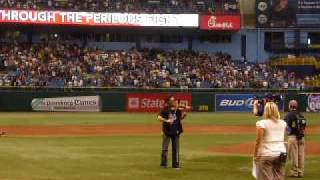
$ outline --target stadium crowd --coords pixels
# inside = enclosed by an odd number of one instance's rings
[[[254,64],[238,61],[233,61],[230,55],[219,52],[213,55],[203,53],[186,51],[165,51],[158,49],[143,49],[141,50],[133,49],[129,51],[112,51],[100,50],[93,48],[83,48],[78,45],[62,41],[53,41],[30,44],[6,43],[0,43],[0,59],[3,65],[3,74],[0,78],[0,85],[5,86],[27,86],[72,87],[129,87],[152,88],[169,88],[173,87],[182,88],[287,88],[304,89],[304,81],[295,77],[294,73],[290,73],[272,68],[266,64]]]
[[[142,13],[140,12],[149,13],[200,13],[221,12],[232,13],[239,12],[239,0],[151,0],[153,1],[147,0],[85,0],[81,1],[75,0],[0,0],[0,8],[28,9],[47,10],[57,10],[80,11],[88,11],[111,12],[131,12]]]

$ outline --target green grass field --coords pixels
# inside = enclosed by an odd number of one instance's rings
[[[251,156],[235,154],[229,155],[209,152],[208,149],[215,146],[223,146],[254,141],[255,135],[240,135],[189,134],[185,132],[182,136],[181,145],[182,170],[164,169],[159,168],[161,135],[156,135],[101,136],[11,136],[9,131],[9,136],[0,138],[0,180],[128,180],[171,180],[175,179],[184,180],[252,180],[251,173],[252,160]],[[97,125],[120,124],[160,124],[155,119],[155,114],[102,113],[0,113],[0,126],[65,125]],[[184,124],[219,125],[243,125],[254,126],[256,118],[249,114],[190,113]],[[320,180],[320,155],[318,156],[308,156],[306,160],[306,172],[304,180]],[[310,126],[320,126],[320,114],[306,114]],[[308,136],[307,140],[320,141],[320,134]]]

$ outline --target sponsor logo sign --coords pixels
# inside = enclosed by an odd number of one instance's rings
[[[320,112],[320,94],[312,94],[308,95],[308,101],[307,112]]]
[[[97,112],[101,111],[101,101],[99,96],[79,96],[75,97],[67,97],[47,98],[36,98],[32,100],[31,105],[33,110],[36,111],[54,111],[75,112]]]
[[[253,109],[254,97],[258,96],[257,95],[251,94],[217,94],[216,97],[216,105],[215,103],[216,112],[252,112]],[[284,104],[283,100],[278,104],[280,110],[283,110]]]
[[[219,112],[229,112],[227,111],[236,112],[247,112],[252,111],[253,106],[254,96],[253,94],[217,94],[216,97],[216,111]]]
[[[71,25],[94,26],[117,26],[140,27],[199,27],[199,14],[147,14],[125,13],[108,13],[86,12],[77,12],[55,11],[48,11],[26,10],[7,10],[0,10],[0,23],[5,23],[38,24],[63,25]]]
[[[191,93],[176,93],[172,94],[160,93],[151,93],[143,94],[133,93],[127,95],[127,111],[130,112],[156,112],[160,111],[160,109],[164,107],[166,98],[172,95],[177,99],[179,99],[181,103],[186,105],[187,106],[192,106],[192,97]]]
[[[240,30],[241,26],[241,20],[240,15],[229,15],[221,16],[223,15],[218,16],[212,15],[213,16],[206,15],[205,16],[201,16],[200,25],[200,29],[207,30]]]

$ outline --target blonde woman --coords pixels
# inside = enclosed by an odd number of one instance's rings
[[[286,151],[284,140],[286,128],[286,122],[280,119],[280,115],[277,104],[273,102],[267,102],[264,109],[264,115],[265,119],[261,120],[256,123],[257,135],[256,143],[254,151],[254,159],[257,166],[257,180],[280,180],[284,179],[284,166],[285,162],[281,161],[280,155],[283,155]]]

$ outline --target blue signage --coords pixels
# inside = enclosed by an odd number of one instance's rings
[[[254,96],[253,94],[219,94],[217,95],[216,96],[216,103],[215,108],[216,106],[216,112],[247,112],[252,111],[253,106]]]
[[[319,26],[320,24],[320,14],[297,14],[297,25],[302,26]]]
[[[216,95],[215,108],[216,112],[252,112],[254,99],[257,95],[251,94],[218,94]],[[282,100],[279,104],[279,109],[282,110],[283,110],[284,105],[284,101]]]

